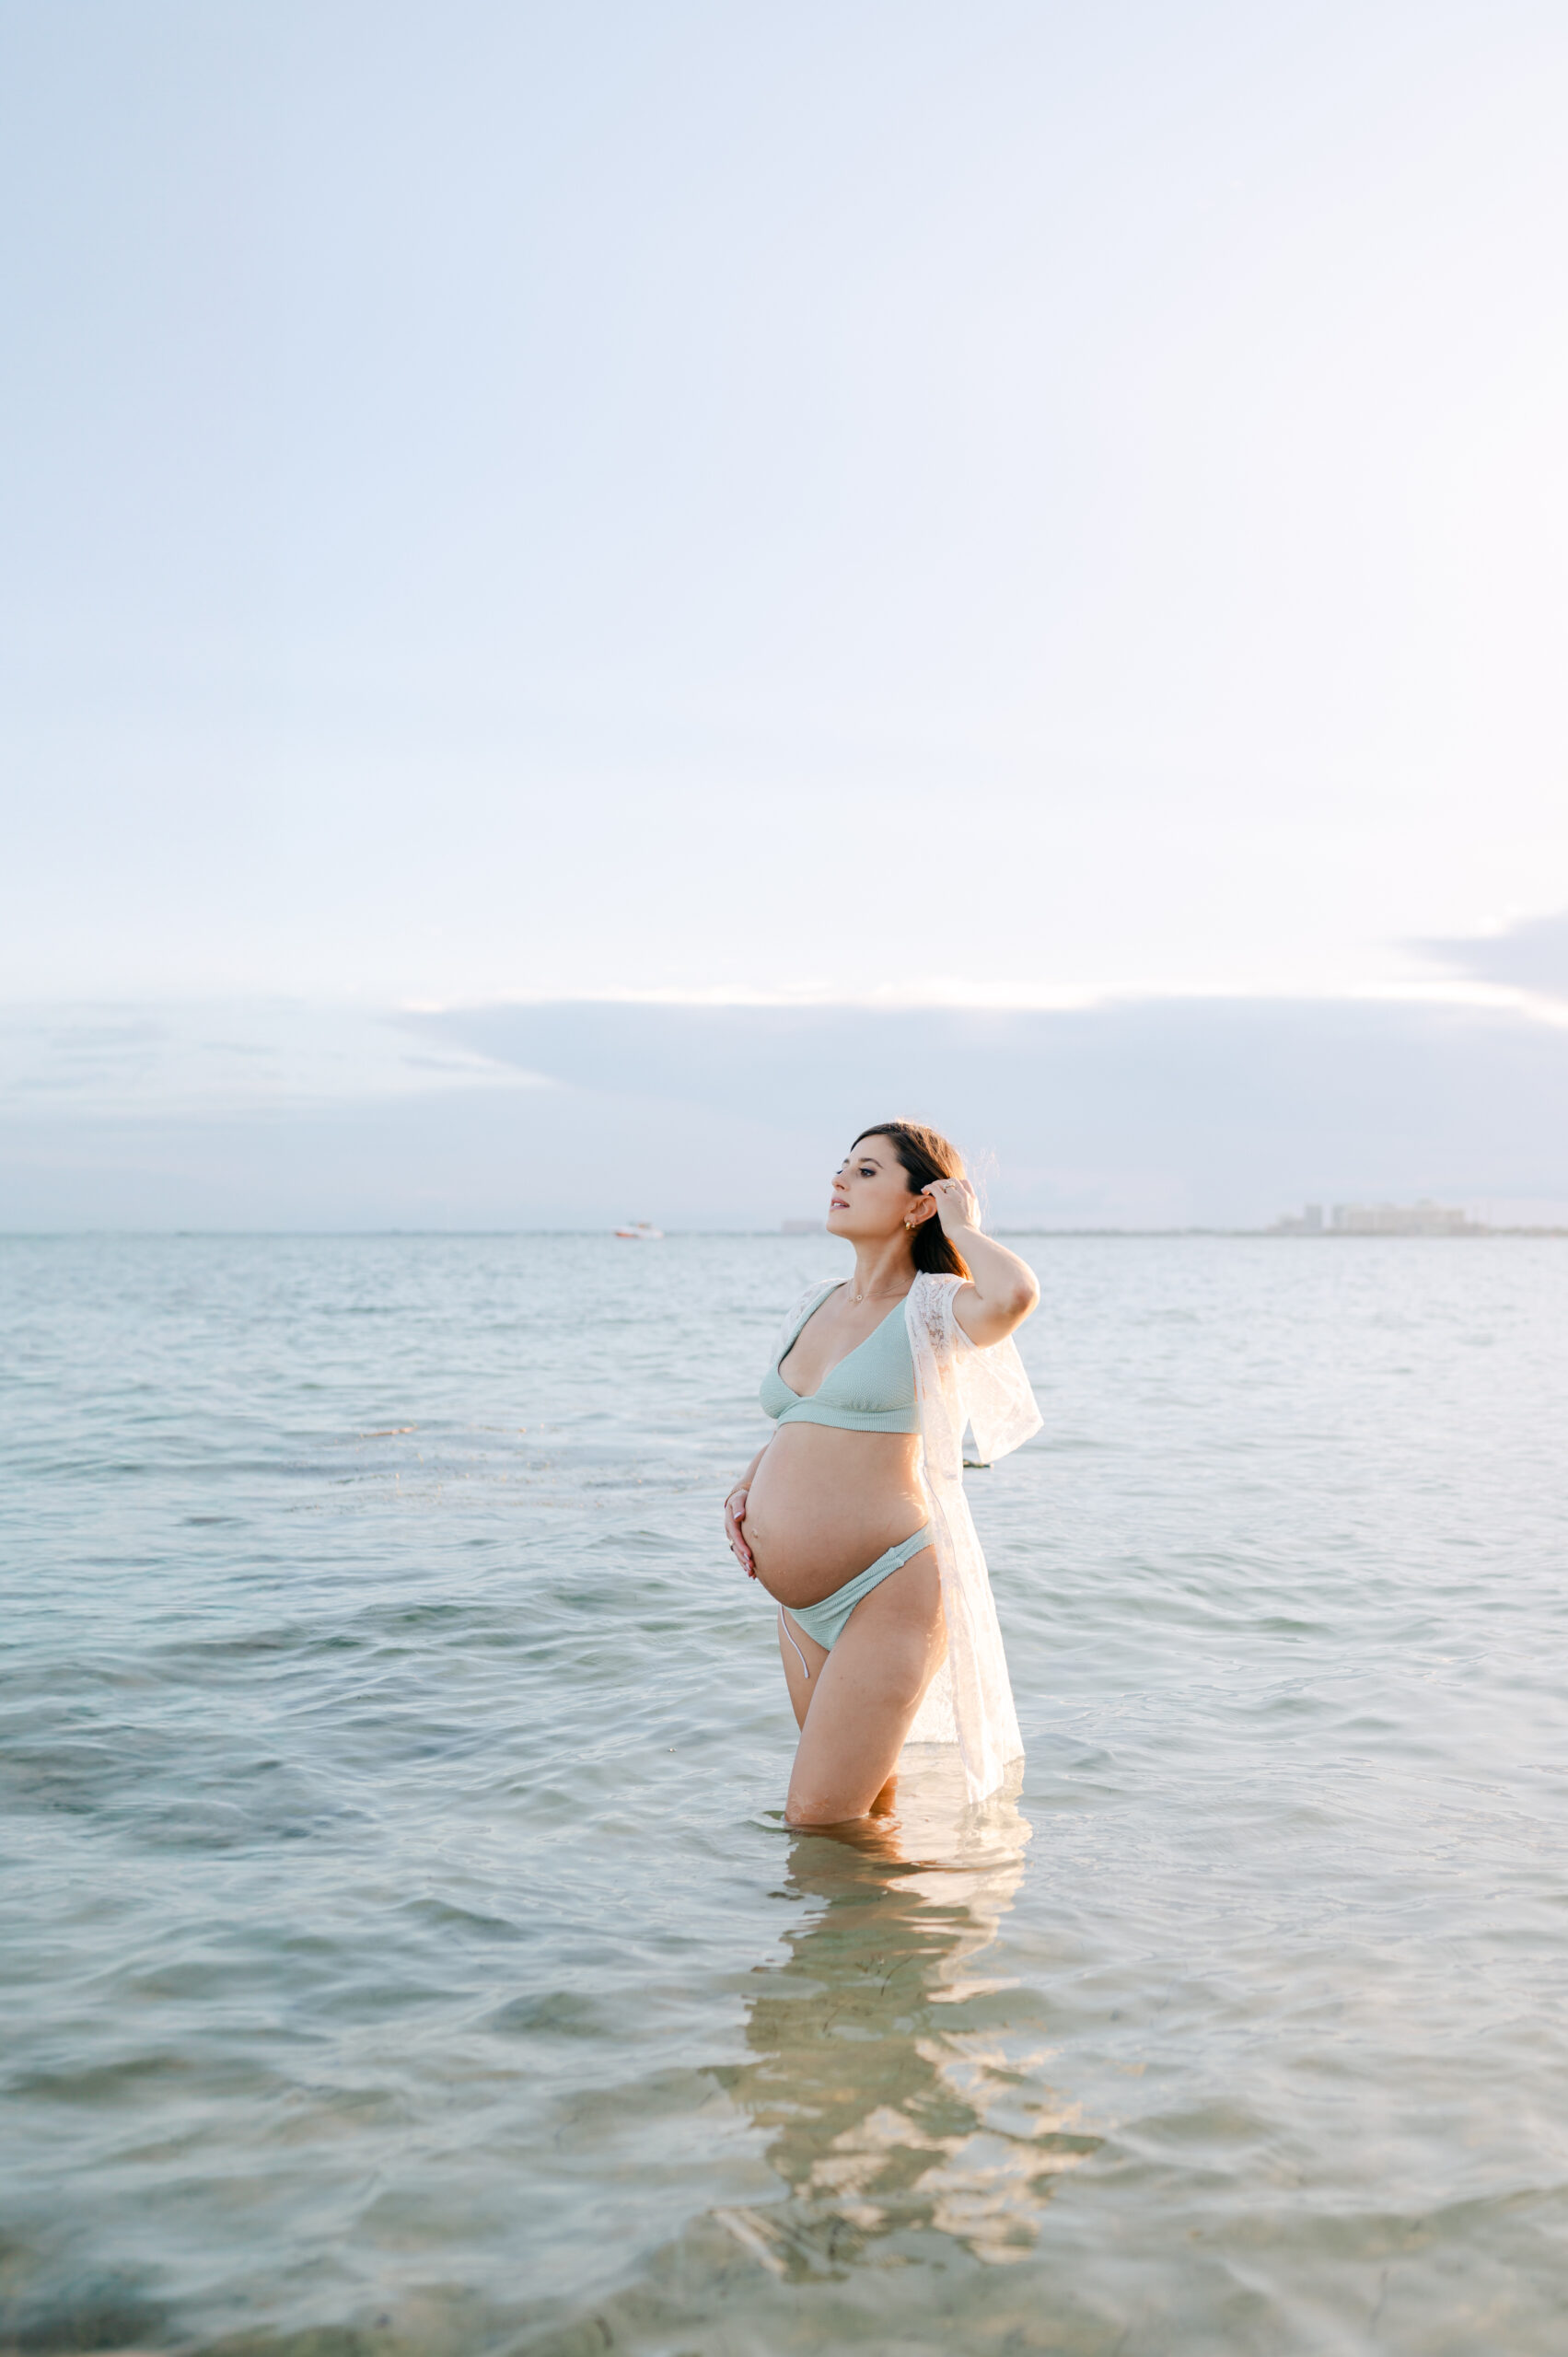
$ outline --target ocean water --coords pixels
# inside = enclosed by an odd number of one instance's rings
[[[1568,2333],[1568,1248],[1548,1241],[1029,1240],[1044,1305],[1022,1338],[1046,1429],[969,1486],[999,1599],[1028,1755],[1018,1788],[966,1815],[944,1752],[912,1761],[894,1832],[869,1843],[790,1834],[779,1815],[793,1738],[766,1601],[723,1549],[717,1501],[761,1433],[754,1386],[781,1306],[841,1250],[825,1238],[17,1238],[2,1244],[4,2068],[0,2345],[391,2357],[741,2357],[792,2351],[1560,2355]]]

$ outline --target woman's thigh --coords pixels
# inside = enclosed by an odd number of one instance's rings
[[[785,1807],[791,1823],[837,1823],[865,1815],[891,1775],[910,1724],[947,1648],[935,1552],[927,1547],[858,1602],[835,1646],[814,1672]]]

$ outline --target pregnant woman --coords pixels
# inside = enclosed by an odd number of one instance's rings
[[[854,1244],[854,1278],[814,1283],[790,1311],[761,1389],[762,1405],[778,1426],[725,1503],[725,1530],[738,1561],[777,1599],[780,1651],[800,1734],[785,1813],[794,1826],[839,1824],[888,1810],[899,1752],[907,1739],[958,1742],[971,1802],[993,1790],[1022,1749],[989,1580],[962,1488],[962,1434],[967,1421],[984,1460],[1006,1453],[1041,1422],[1011,1335],[1037,1305],[1039,1287],[1028,1265],[980,1230],[977,1202],[957,1151],[932,1129],[895,1120],[863,1132],[834,1178],[827,1230]]]

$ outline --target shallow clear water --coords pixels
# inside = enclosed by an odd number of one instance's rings
[[[1019,1793],[965,1818],[943,1753],[915,1762],[889,1855],[784,1831],[778,1817],[792,1740],[767,1604],[724,1551],[715,1502],[761,1434],[754,1387],[779,1308],[838,1248],[822,1238],[15,1239],[1,1245],[6,1662],[3,1722],[5,2107],[0,2340],[22,2347],[726,2357],[823,2347],[1111,2352],[1560,2352],[1568,2282],[1568,1872],[1564,1866],[1568,1248],[1527,1241],[1033,1240],[1046,1299],[1023,1340],[1047,1422],[1034,1444],[969,1482],[996,1586],[1029,1756]]]

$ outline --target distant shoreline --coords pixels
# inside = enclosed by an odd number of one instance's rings
[[[598,1227],[482,1229],[464,1227],[317,1228],[134,1228],[0,1229],[0,1242],[275,1240],[279,1241],[427,1239],[490,1241],[522,1237],[618,1240],[613,1230]],[[1036,1228],[1004,1225],[993,1230],[997,1236],[1033,1240],[1150,1240],[1205,1237],[1223,1240],[1260,1240],[1289,1245],[1398,1243],[1459,1245],[1501,1238],[1568,1239],[1568,1226],[1474,1226],[1459,1234],[1338,1231],[1289,1234],[1271,1227],[1241,1228],[1214,1226]],[[825,1228],[784,1236],[777,1227],[762,1228],[667,1229],[659,1241],[719,1238],[803,1243],[829,1236]]]
[[[1324,1230],[1303,1233],[1283,1232],[1274,1227],[1237,1228],[1198,1226],[1173,1228],[1098,1228],[1045,1229],[998,1227],[996,1234],[1022,1237],[1168,1237],[1190,1236],[1262,1239],[1285,1243],[1311,1243],[1423,1242],[1462,1243],[1495,1237],[1568,1237],[1568,1226],[1491,1226],[1476,1224],[1458,1233],[1411,1231]]]

